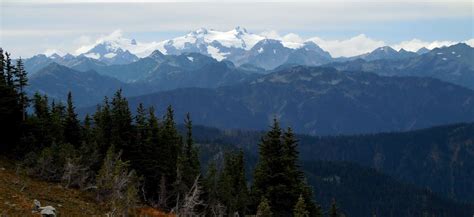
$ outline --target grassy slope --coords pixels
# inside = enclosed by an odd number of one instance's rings
[[[22,175],[17,175],[14,163],[4,159],[0,159],[0,216],[41,216],[38,214],[32,214],[33,200],[36,199],[40,201],[42,206],[52,206],[56,208],[59,216],[105,216],[106,211],[104,204],[98,204],[94,199],[94,194],[90,192],[83,192],[76,189],[68,189],[63,187],[58,183],[46,182]],[[135,216],[158,216],[162,217],[173,216],[148,207],[137,209]]]

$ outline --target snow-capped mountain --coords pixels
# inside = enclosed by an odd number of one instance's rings
[[[196,52],[208,55],[218,60],[226,59],[242,53],[247,50],[249,50],[257,43],[265,38],[265,37],[247,32],[245,28],[237,27],[229,31],[224,31],[210,30],[203,28],[198,29],[183,36],[168,40],[159,43],[158,49],[165,54],[179,54],[189,52]]]
[[[95,46],[91,49],[85,53],[81,54],[83,56],[98,60],[110,65],[126,64],[137,61],[138,57],[127,50],[124,50],[112,41],[105,41]]]

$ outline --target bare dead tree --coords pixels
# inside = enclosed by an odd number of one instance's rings
[[[204,204],[202,200],[200,198],[202,191],[201,187],[199,185],[199,176],[197,176],[191,188],[187,194],[185,196],[181,206],[177,207],[176,212],[177,216],[182,217],[200,216],[196,212],[196,208],[199,206],[203,206]]]

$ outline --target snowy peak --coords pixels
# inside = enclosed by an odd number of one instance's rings
[[[159,48],[162,53],[169,54],[178,55],[182,53],[193,52],[201,53],[212,57],[218,60],[226,59],[230,56],[240,53],[244,50],[250,50],[256,43],[265,38],[255,34],[248,33],[246,29],[241,27],[237,27],[228,31],[219,31],[211,29],[200,28],[183,36],[161,42]]]
[[[123,50],[120,46],[116,41],[105,41],[99,44],[98,44],[87,52],[80,55],[98,60],[110,65],[121,64],[126,64],[134,62],[138,60],[138,57],[127,50]],[[132,41],[130,41],[130,45],[132,45]]]

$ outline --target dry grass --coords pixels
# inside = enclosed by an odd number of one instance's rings
[[[94,194],[90,192],[83,192],[76,189],[68,189],[63,187],[58,183],[46,182],[22,175],[17,174],[14,163],[4,159],[0,159],[0,216],[39,216],[39,214],[32,213],[33,201],[35,199],[39,200],[42,206],[51,206],[55,207],[59,216],[105,216],[106,210],[104,204],[98,204],[94,199]],[[141,207],[136,210],[137,216],[164,217],[172,217],[174,216],[149,207]]]

